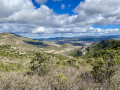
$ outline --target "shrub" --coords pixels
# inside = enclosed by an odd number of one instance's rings
[[[30,69],[32,73],[36,73],[40,75],[45,75],[50,69],[50,62],[52,62],[51,59],[51,57],[44,53],[36,53],[34,58],[31,60],[30,65]]]
[[[66,85],[67,77],[65,75],[61,73],[58,73],[54,75],[54,78],[51,78],[50,83],[52,90],[67,90],[67,83]]]
[[[95,82],[100,83],[107,83],[109,86],[111,84],[111,80],[112,78],[118,70],[120,66],[120,55],[119,57],[120,52],[112,50],[107,50],[103,51],[99,53],[98,52],[95,56],[94,54],[95,58],[91,61],[95,61],[91,63],[93,67],[93,71],[92,69],[91,73],[93,76],[95,80]]]

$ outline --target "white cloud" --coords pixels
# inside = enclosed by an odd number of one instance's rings
[[[1,1],[0,2],[0,18],[5,17],[7,17],[13,14],[13,13],[21,11],[23,9],[30,9],[34,7],[32,4],[33,3],[28,0],[9,0],[11,1],[7,0],[3,0]]]
[[[32,32],[32,33],[36,34],[35,33],[45,34],[50,33],[48,34],[52,33],[52,28],[39,27],[37,27],[33,29]]]
[[[61,6],[61,9],[65,9],[65,5],[63,3]]]
[[[68,6],[69,7],[71,7],[70,3]]]
[[[103,29],[99,28],[87,27],[68,27],[54,28],[56,27],[52,28],[48,27],[47,28],[45,27],[38,27],[34,28],[32,32],[33,34],[37,33],[42,34],[47,34],[45,35],[50,34],[54,34],[59,35],[60,33],[64,35],[65,34],[79,34],[77,35],[85,33],[87,34],[91,33],[92,36],[92,34],[96,35],[98,33],[102,35],[116,33],[120,33],[120,30],[118,28],[114,29]]]
[[[90,30],[94,33],[99,33],[105,35],[103,34],[107,34],[118,33],[120,33],[120,30],[118,28],[114,29],[106,29],[96,28],[90,27]]]
[[[94,28],[91,26],[96,25],[103,25],[114,24],[112,23],[119,25],[120,23],[120,1],[118,0],[104,0],[106,1],[98,0],[86,0],[78,5],[75,9],[74,12],[76,12],[78,14],[69,16],[68,14],[57,15],[54,11],[47,6],[42,4],[39,6],[41,7],[36,9],[31,0],[1,0],[0,5],[0,32],[10,32],[15,33],[21,35],[29,36],[33,36],[40,37],[38,36],[60,35],[71,35],[90,34],[96,34],[94,35],[101,34],[111,34],[115,33],[119,34],[120,32],[120,31],[118,28],[114,29],[108,29]],[[65,9],[65,5],[63,3],[61,7],[63,9]]]
[[[47,2],[49,0],[35,0],[37,3],[42,4]]]
[[[96,23],[103,24],[103,22],[107,24],[111,24],[113,23],[120,24],[120,23],[116,22],[120,19],[117,19],[117,15],[118,17],[120,13],[120,1],[118,0],[104,0],[106,1],[100,0],[85,0],[85,1],[80,3],[76,8],[74,11],[75,12],[79,14],[79,15],[84,14],[84,15],[86,18],[86,20],[90,20],[91,19],[96,21],[93,23],[96,24]],[[102,17],[100,18],[103,18],[99,21],[101,22],[98,22],[98,19],[97,20],[97,22],[95,19],[98,18]],[[81,16],[77,17],[80,18],[80,17]],[[102,23],[101,21],[102,19]]]
[[[18,12],[16,12],[10,16],[6,18],[3,18],[3,22],[5,20],[15,22],[13,21],[20,22],[34,23],[36,22],[44,19],[48,16],[49,16],[54,12],[47,7],[48,6],[42,5],[41,6],[41,7],[37,9],[33,8],[29,9],[24,9]]]
[[[84,0],[86,1],[79,4],[79,5],[75,10],[76,12],[80,12],[81,9],[83,11],[84,9],[84,12],[90,15],[96,14],[100,14],[99,13],[101,14],[104,13],[108,13],[117,9],[120,8],[120,1],[118,0],[104,0],[106,1],[98,0]]]

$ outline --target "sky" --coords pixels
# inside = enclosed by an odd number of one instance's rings
[[[0,0],[0,32],[8,32],[17,34],[23,36],[33,38],[40,38],[59,37],[72,37],[88,35],[90,36],[93,35],[97,36],[102,35],[120,35],[120,0]]]

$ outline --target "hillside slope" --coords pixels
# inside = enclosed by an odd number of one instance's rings
[[[9,89],[12,90],[16,89],[19,90],[32,89],[39,90],[93,90],[115,90],[113,89],[119,90],[120,86],[120,79],[119,75],[120,73],[119,69],[120,65],[119,66],[120,60],[119,61],[120,51],[120,41],[116,40],[104,40],[93,45],[88,47],[86,46],[83,47],[79,46],[74,46],[70,44],[68,44],[58,45],[53,42],[47,42],[34,40],[27,38],[8,33],[4,33],[0,34],[0,69],[1,73],[0,74],[0,88],[3,90]],[[82,55],[85,51],[86,52],[84,56],[82,56]],[[111,78],[108,80],[109,76]],[[70,52],[69,54],[67,53]]]
[[[28,51],[32,51],[36,50],[36,51],[40,50],[40,48],[48,46],[49,45],[45,43],[40,41],[34,40],[27,38],[19,36],[14,34],[8,33],[1,33],[0,36],[0,45],[10,45],[18,48],[22,50]]]
[[[63,54],[77,48],[79,48],[82,46],[78,46],[72,45],[68,43],[68,44],[66,43],[61,45],[57,44],[53,41],[43,41],[35,40],[28,38],[19,36],[14,34],[8,33],[1,33],[0,36],[0,45],[10,45],[14,47],[16,47],[21,50],[26,51],[43,51],[49,53],[59,54]]]
[[[90,51],[98,51],[104,49],[111,49],[120,50],[120,41],[118,40],[108,39],[110,40],[104,40],[90,47]]]

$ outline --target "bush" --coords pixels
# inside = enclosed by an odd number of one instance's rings
[[[95,58],[94,57],[92,61],[94,62],[91,63],[93,67],[93,71],[92,69],[91,73],[93,76],[95,80],[95,82],[100,83],[107,83],[109,86],[111,84],[111,80],[112,78],[119,69],[120,65],[120,55],[119,57],[120,52],[112,50],[107,50],[103,51],[99,53],[98,52],[95,56],[94,54]]]
[[[39,75],[45,75],[50,69],[50,62],[52,62],[51,59],[51,57],[44,53],[36,53],[34,58],[31,60],[30,65],[30,71],[33,73],[37,73]]]
[[[54,75],[54,78],[51,78],[50,83],[50,87],[51,85],[52,90],[67,90],[67,83],[66,85],[67,78],[64,74],[60,73],[56,73],[58,74]]]

